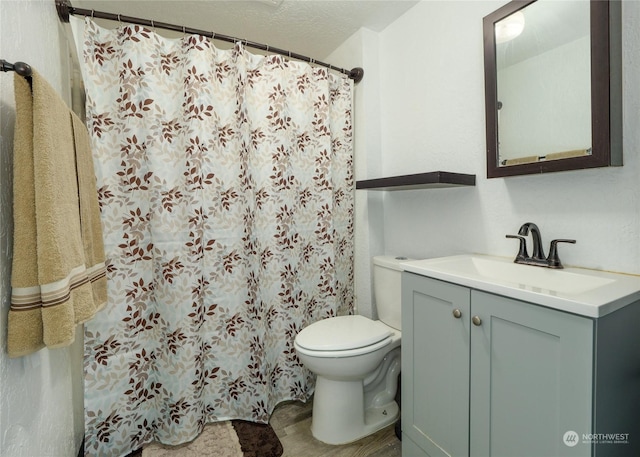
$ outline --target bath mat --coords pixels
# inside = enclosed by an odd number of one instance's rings
[[[238,438],[242,451],[242,457],[280,457],[283,453],[283,448],[273,428],[267,424],[259,424],[235,419],[232,423]]]
[[[141,457],[280,457],[283,452],[282,445],[271,425],[235,420],[207,425],[199,437],[192,442],[176,446],[170,446],[157,443],[152,443],[144,447]]]

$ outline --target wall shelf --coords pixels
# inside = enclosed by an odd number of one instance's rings
[[[466,186],[475,186],[476,179],[475,175],[437,171],[433,172],[404,175],[382,178],[363,180],[356,181],[356,189],[369,190],[406,190],[455,187]]]

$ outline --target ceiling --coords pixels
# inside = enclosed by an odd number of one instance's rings
[[[308,56],[322,61],[345,40],[362,27],[379,32],[416,4],[416,0],[208,0],[70,0],[73,6],[154,20],[218,33],[265,44]]]
[[[524,16],[524,28],[521,34],[514,39],[496,45],[497,65],[499,69],[510,66],[560,47],[581,38],[586,39],[588,48],[588,40],[590,33],[590,4],[586,2],[564,1],[548,1],[533,3],[520,10]],[[508,22],[508,17],[503,20]]]

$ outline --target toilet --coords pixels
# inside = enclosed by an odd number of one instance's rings
[[[401,264],[409,259],[402,257],[378,256],[373,258],[373,273],[374,291],[379,320],[372,320],[360,315],[342,316],[324,319],[306,327],[295,337],[294,346],[301,362],[317,376],[313,403],[311,431],[315,438],[325,443],[337,445],[351,442],[373,433],[396,421],[399,416],[399,407],[395,400],[401,364],[400,352],[401,336]]]

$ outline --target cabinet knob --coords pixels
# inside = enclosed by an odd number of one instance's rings
[[[472,323],[477,326],[480,326],[482,323],[482,321],[480,317],[476,315],[472,317]]]
[[[461,313],[460,309],[454,309],[453,312],[453,316],[457,319],[459,319],[462,315],[462,311]]]

